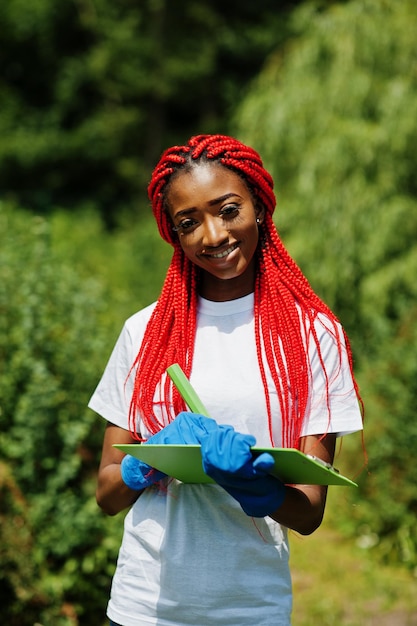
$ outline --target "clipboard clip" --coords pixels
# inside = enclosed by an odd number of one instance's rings
[[[306,454],[307,457],[312,460],[326,468],[338,474],[340,473],[338,469],[333,466],[332,464],[328,463],[321,459],[313,455]]]

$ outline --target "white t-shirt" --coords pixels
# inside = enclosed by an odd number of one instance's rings
[[[286,529],[268,517],[260,519],[248,517],[233,498],[217,485],[190,485],[168,478],[163,481],[163,488],[153,487],[146,489],[127,514],[122,542],[108,607],[108,617],[124,626],[289,626],[292,602],[291,583],[288,564],[289,552]],[[258,446],[270,446],[264,391],[259,370],[254,337],[253,298],[252,294],[234,301],[216,302],[200,299],[191,383],[211,416],[219,423],[232,424],[238,431],[255,435]],[[325,329],[326,318],[315,324],[330,381],[330,421],[325,390],[325,382],[313,342],[309,345],[313,379],[313,390],[309,403],[309,417],[303,429],[303,435],[330,432],[342,434],[361,430],[362,421],[346,355],[341,368],[335,338]],[[155,305],[151,305],[127,320],[101,380],[88,406],[112,423],[128,430],[128,414],[133,380],[126,379],[139,348],[149,318]],[[268,380],[272,406],[274,445],[281,446],[281,423],[279,406],[272,380]],[[149,434],[140,422],[140,433],[146,438]]]

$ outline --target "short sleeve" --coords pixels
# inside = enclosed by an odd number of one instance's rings
[[[333,325],[325,316],[320,316],[315,322],[315,329],[319,341],[322,363],[316,345],[311,332],[309,338],[309,350],[311,366],[311,390],[307,415],[302,432],[303,436],[316,434],[335,433],[340,436],[358,431],[363,429],[361,410],[351,374],[346,346],[343,331],[338,323],[335,329]],[[325,366],[325,371],[323,371],[322,362]],[[327,384],[329,391],[327,395]]]
[[[133,388],[134,376],[131,370],[141,345],[146,326],[154,307],[154,304],[134,315],[126,321],[115,345],[101,379],[88,404],[91,409],[113,424],[128,430],[129,410]]]

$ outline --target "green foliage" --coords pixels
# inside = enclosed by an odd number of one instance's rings
[[[417,567],[417,542],[414,530],[417,516],[417,468],[414,458],[417,441],[414,410],[417,403],[416,370],[417,337],[415,327],[417,292],[417,202],[416,171],[417,47],[417,6],[414,1],[357,0],[323,9],[308,3],[294,14],[295,35],[291,44],[271,57],[237,113],[236,126],[239,136],[259,149],[276,180],[278,191],[277,223],[290,250],[309,277],[314,287],[340,316],[352,340],[360,385],[366,408],[366,437],[370,474],[361,479],[359,503],[354,518],[354,531],[373,537],[372,542],[387,556]]]
[[[378,549],[386,561],[398,561],[416,569],[417,561],[417,546],[415,530],[417,514],[417,473],[414,455],[417,448],[417,422],[415,418],[415,410],[417,394],[417,329],[416,324],[417,306],[415,303],[403,317],[396,333],[384,345],[384,352],[371,361],[366,362],[362,378],[363,387],[368,390],[368,414],[367,438],[370,458],[368,476],[361,481],[361,494],[364,501],[355,513],[354,518],[365,543],[378,545]]]
[[[2,606],[6,607],[5,614],[12,625],[20,623],[19,618],[24,605],[28,616],[28,623],[35,623],[37,615],[38,606],[44,604],[44,599],[36,587],[36,581],[39,575],[39,569],[32,559],[27,558],[33,548],[33,540],[26,512],[26,501],[18,488],[9,468],[6,464],[0,462],[0,596]]]
[[[61,0],[58,11],[55,0],[36,0],[28,6],[20,0],[8,0],[0,5],[0,24],[3,35],[0,61],[0,193],[19,204],[45,214],[53,207],[97,206],[110,227],[117,224],[120,212],[133,209],[143,197],[150,170],[164,147],[198,133],[227,129],[227,113],[237,100],[246,81],[256,73],[265,56],[286,34],[288,3],[282,3],[278,13],[274,0],[261,0],[255,5],[233,2],[146,0],[139,2],[100,0],[93,2]]]
[[[154,301],[159,295],[163,280],[172,255],[173,249],[161,239],[150,208],[146,207],[132,217],[124,216],[119,227],[110,233],[105,229],[98,213],[93,211],[80,211],[76,215],[61,211],[55,211],[50,220],[52,246],[64,263],[72,266],[87,279],[92,276],[98,278],[101,283],[106,285],[106,297],[102,304],[103,310],[100,315],[100,324],[109,336],[109,350],[110,350],[125,318]],[[101,368],[105,365],[102,361]]]
[[[0,527],[1,542],[0,570],[8,592],[2,600],[2,613],[4,621],[21,626],[42,622],[66,625],[76,624],[74,607],[85,598],[90,598],[78,611],[89,624],[100,624],[94,598],[108,586],[108,556],[110,551],[114,559],[114,545],[101,540],[108,531],[94,501],[95,480],[103,429],[86,406],[103,365],[103,356],[109,349],[102,327],[97,324],[104,301],[104,290],[95,279],[84,279],[52,251],[50,226],[44,219],[0,206],[0,455],[2,459],[0,485],[2,495],[0,516],[8,521]],[[90,575],[93,565],[99,574],[91,582]]]

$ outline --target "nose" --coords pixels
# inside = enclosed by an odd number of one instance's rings
[[[206,217],[202,225],[203,229],[203,233],[202,242],[205,247],[218,247],[228,241],[229,233],[225,226],[224,222],[220,217],[216,216],[206,216]]]

